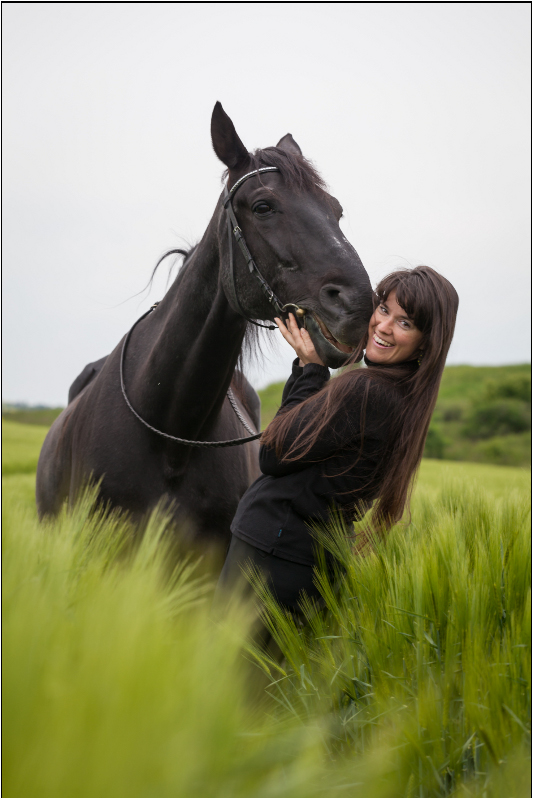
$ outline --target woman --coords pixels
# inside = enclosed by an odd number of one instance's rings
[[[260,456],[261,476],[246,490],[232,524],[232,537],[216,595],[241,579],[241,566],[251,562],[262,571],[280,604],[296,612],[302,590],[312,597],[320,597],[313,581],[314,541],[309,525],[327,521],[333,507],[350,523],[373,505],[372,524],[382,534],[403,516],[416,470],[422,457],[425,442],[455,324],[458,302],[457,292],[447,280],[429,267],[421,266],[414,269],[396,271],[382,280],[375,290],[375,310],[369,324],[365,360],[368,369],[347,370],[330,382],[328,369],[322,364],[307,333],[290,314],[287,325],[276,319],[280,331],[297,353],[292,373],[284,389],[280,410],[261,438]],[[361,354],[353,353],[347,363],[357,362]]]

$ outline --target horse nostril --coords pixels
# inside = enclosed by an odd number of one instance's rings
[[[320,293],[321,299],[325,306],[338,308],[342,306],[343,302],[341,294],[341,288],[334,286],[326,286],[322,288]]]

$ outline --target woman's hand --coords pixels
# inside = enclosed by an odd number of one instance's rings
[[[318,355],[311,338],[307,331],[303,328],[299,328],[296,320],[293,314],[289,312],[287,324],[280,318],[275,318],[275,321],[283,337],[293,348],[300,360],[300,367],[308,363],[315,363],[324,366],[323,362]]]

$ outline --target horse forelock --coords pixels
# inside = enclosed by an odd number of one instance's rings
[[[252,171],[266,166],[278,169],[287,188],[298,193],[307,192],[316,194],[327,190],[327,185],[314,166],[308,159],[301,155],[276,147],[269,147],[262,149],[258,149],[249,154],[250,164],[246,171]],[[228,169],[223,174],[224,181],[228,175]]]

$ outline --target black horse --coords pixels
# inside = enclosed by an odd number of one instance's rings
[[[372,311],[371,286],[360,259],[339,228],[340,203],[326,192],[322,181],[289,133],[275,146],[249,154],[219,102],[212,114],[211,131],[214,152],[227,167],[229,188],[248,174],[227,202],[222,194],[203,238],[185,259],[182,269],[159,305],[134,328],[126,348],[123,376],[130,404],[150,426],[185,440],[226,440],[248,436],[227,398],[230,384],[240,411],[250,427],[259,428],[259,399],[236,367],[246,334],[252,327],[251,320],[271,320],[281,313],[269,293],[281,303],[292,303],[306,310],[307,326],[317,348],[333,367],[345,360],[346,345],[357,346],[365,332]],[[229,540],[229,526],[241,496],[258,474],[257,441],[220,449],[207,449],[184,445],[158,435],[140,422],[127,405],[121,389],[121,343],[107,358],[87,367],[72,386],[68,406],[50,429],[42,448],[37,471],[37,505],[40,516],[57,514],[64,500],[73,501],[89,478],[100,480],[100,499],[130,512],[133,518],[141,518],[164,497],[175,515],[201,543],[216,541],[223,545]],[[233,239],[241,231],[260,270],[264,286]],[[239,223],[226,228],[229,210]]]

